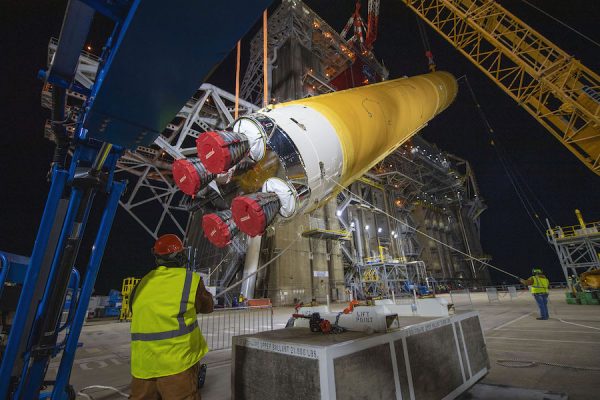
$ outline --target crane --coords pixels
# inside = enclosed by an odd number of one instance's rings
[[[377,37],[380,0],[369,0],[368,5],[368,9],[367,32],[365,42],[365,46],[370,52]]]
[[[349,44],[353,44],[359,48],[363,54],[367,54],[371,52],[375,41],[377,37],[380,0],[368,0],[368,12],[367,25],[366,27],[360,14],[361,4],[360,0],[355,3],[355,10],[347,22],[340,34],[344,38],[347,36],[351,28],[353,28],[353,35],[348,41]]]
[[[577,60],[493,0],[401,0],[416,14],[450,43],[530,114],[593,172],[600,176],[600,77]]]

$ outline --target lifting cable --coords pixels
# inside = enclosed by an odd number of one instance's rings
[[[490,143],[494,149],[504,171],[520,202],[534,226],[544,241],[549,245],[546,239],[546,228],[537,211],[533,202],[536,202],[538,207],[543,210],[548,219],[552,220],[543,204],[536,195],[511,160],[510,157],[500,142],[496,133],[492,127],[470,84],[466,75],[457,78],[457,82],[463,80],[468,88],[471,97],[476,107],[480,117],[490,138]],[[530,195],[526,194],[528,189]]]
[[[419,16],[415,15],[421,39],[424,49],[426,58],[428,59],[428,68],[431,72],[435,72],[436,68],[436,65],[433,58],[433,55],[427,33],[423,22]]]
[[[569,365],[558,363],[545,362],[541,361],[533,360],[509,359],[499,359],[495,361],[498,365],[509,368],[529,368],[537,366],[551,366],[577,370],[580,371],[587,371],[600,372],[600,368],[595,367],[579,366]]]
[[[567,24],[553,16],[526,0],[520,0],[524,3],[538,11],[556,22],[577,34],[578,35],[587,40],[593,44],[598,47],[600,47],[600,43],[592,39],[586,35]]]
[[[239,101],[240,79],[240,71],[241,49],[241,40],[237,42],[236,70],[236,74],[235,97],[235,102],[234,119],[237,120],[239,115]]]
[[[269,101],[268,96],[268,24],[267,9],[263,13],[263,107],[267,107]]]
[[[298,241],[303,237],[299,233],[296,238],[292,241],[282,250],[274,257],[259,267],[258,266],[257,270],[243,278],[239,281],[217,294],[214,298],[217,298],[222,296],[237,287],[241,285],[243,282],[256,275],[265,268],[285,253]]]
[[[483,265],[520,280],[521,278],[511,273],[466,253],[452,246],[447,243],[443,242],[432,236],[391,215],[384,210],[381,209],[369,202],[357,194],[344,187],[333,179],[326,178],[342,189],[340,190],[358,199],[365,204],[369,206],[374,210],[387,216],[391,219],[406,227],[410,230],[420,234],[425,237],[450,249],[466,257]]]

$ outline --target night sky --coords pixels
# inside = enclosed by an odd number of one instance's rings
[[[45,179],[54,146],[43,137],[43,125],[50,112],[40,107],[41,81],[36,79],[37,71],[46,67],[47,47],[50,36],[58,37],[67,1],[25,1],[5,0],[0,3],[0,174],[2,181],[0,192],[0,250],[25,255],[31,253],[49,185]],[[556,225],[575,225],[576,219],[573,210],[579,207],[588,221],[600,221],[600,180],[498,87],[430,28],[426,28],[438,68],[459,77],[466,74],[495,132],[496,138],[508,155],[511,164],[548,212],[537,210],[542,222],[547,216]],[[535,229],[498,160],[497,153],[462,80],[456,102],[423,131],[424,137],[444,150],[469,160],[474,169],[482,195],[489,208],[481,216],[483,249],[493,256],[493,264],[521,276],[527,276],[532,266],[542,266],[552,280],[562,280],[562,274],[554,251]],[[427,65],[414,14],[397,0],[383,0],[381,4],[379,33],[374,52],[390,71],[390,78],[427,73]],[[120,288],[122,279],[128,276],[141,276],[154,266],[149,251],[153,241],[124,210],[118,211],[96,287],[98,293],[105,293],[111,288]],[[600,49],[518,0],[501,0],[502,5],[594,71],[600,71]],[[529,0],[534,4],[599,42],[600,3],[586,0],[554,1]],[[314,0],[306,2],[339,32],[355,8],[352,0]],[[235,66],[232,52],[208,81],[233,92]],[[89,41],[97,52],[100,48],[111,25],[99,17]],[[249,39],[259,27],[258,23],[243,43],[246,60]],[[98,214],[93,212],[88,228],[97,226]],[[498,282],[511,279],[493,272],[492,277]],[[198,45],[202,46],[202,35],[199,29]],[[92,243],[88,234],[83,247]],[[77,265],[82,268],[83,252]]]

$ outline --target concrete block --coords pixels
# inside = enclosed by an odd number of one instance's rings
[[[311,332],[305,328],[292,328],[233,337],[232,390],[234,399],[361,399],[454,399],[473,385],[488,372],[488,360],[484,340],[477,312],[468,312],[442,318],[406,317],[401,319],[401,328],[390,332],[369,334],[362,332],[349,332],[327,335]]]
[[[448,311],[447,302],[444,298],[427,298],[425,299],[417,299],[416,303],[417,311],[417,316],[440,317],[444,317],[449,315]]]

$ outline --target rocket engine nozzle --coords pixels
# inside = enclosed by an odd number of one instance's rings
[[[232,212],[229,210],[225,210],[214,213],[204,215],[202,221],[202,225],[205,237],[215,246],[221,248],[227,246],[237,234],[239,230],[232,218]]]
[[[258,192],[249,195],[239,196],[233,199],[231,203],[231,209],[234,221],[241,231],[252,237],[262,235],[268,226],[272,223],[280,208],[280,200],[276,193],[270,192]]]
[[[210,173],[205,167],[199,159],[194,157],[194,158],[181,159],[174,161],[172,168],[173,176],[175,183],[182,192],[190,196],[194,196],[202,189],[208,185],[215,178],[215,174]]]
[[[199,136],[196,141],[196,146],[199,158],[209,172],[216,174],[224,173],[241,161],[250,152],[250,145],[246,136],[241,133],[226,131],[214,131],[212,132],[206,132]]]

